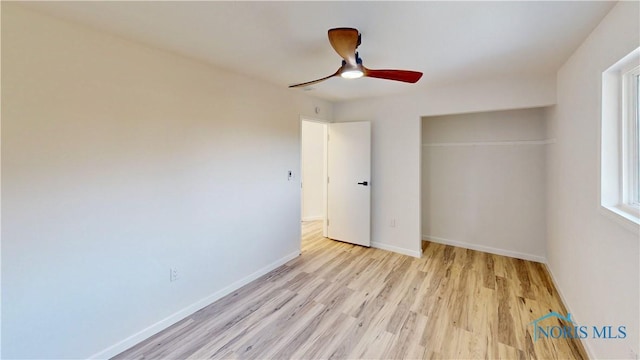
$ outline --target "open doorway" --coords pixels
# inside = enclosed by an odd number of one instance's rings
[[[326,236],[327,192],[327,123],[305,118],[301,120],[301,215],[302,237],[301,241],[313,234]]]

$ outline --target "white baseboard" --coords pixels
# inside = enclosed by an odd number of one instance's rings
[[[126,350],[163,330],[223,297],[243,286],[275,269],[300,255],[300,251],[296,251],[268,265],[245,277],[184,308],[148,327],[101,351],[89,357],[91,359],[108,359]]]
[[[545,264],[546,262],[546,258],[540,256],[529,254],[503,249],[459,241],[446,239],[438,237],[426,235],[423,235],[423,240],[430,241],[437,243],[459,247],[474,250],[491,253],[493,254],[511,257],[526,260],[533,261]]]
[[[378,242],[372,242],[371,245],[372,247],[380,249],[394,252],[418,258],[421,258],[422,254],[422,252],[399,247],[392,245],[387,244]]]
[[[575,314],[571,309],[557,281],[557,280],[548,264],[544,264],[545,267],[550,276],[554,286],[558,293],[562,302],[566,308],[567,312],[572,314],[572,318],[579,324],[581,323],[576,319]],[[597,359],[589,343],[584,339],[580,339],[581,342],[586,351],[589,358],[592,359]],[[559,310],[558,308],[553,310]]]
[[[324,218],[324,216],[320,215],[318,216],[312,216],[302,217],[302,221],[310,221],[323,220]]]

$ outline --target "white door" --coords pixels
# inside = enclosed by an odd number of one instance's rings
[[[370,246],[370,184],[371,152],[371,127],[370,122],[352,122],[348,123],[329,123],[328,160],[328,238],[365,246]]]

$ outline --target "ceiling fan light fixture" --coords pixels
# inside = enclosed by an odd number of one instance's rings
[[[345,70],[341,72],[340,76],[343,78],[348,79],[356,79],[362,77],[364,74],[362,70],[358,68],[354,68],[354,69]]]

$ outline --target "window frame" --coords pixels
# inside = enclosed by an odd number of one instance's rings
[[[639,134],[640,120],[638,96],[638,88],[640,85],[640,65],[633,63],[621,70],[621,118],[620,137],[622,140],[622,147],[621,182],[620,206],[625,211],[633,213],[636,217],[640,217],[640,198],[639,183],[640,143]]]
[[[599,210],[602,215],[618,223],[630,231],[640,235],[640,207],[634,199],[638,199],[639,190],[633,186],[640,180],[637,171],[637,162],[639,155],[634,150],[640,142],[640,136],[636,133],[640,126],[634,104],[638,103],[637,96],[639,91],[637,87],[632,87],[635,71],[640,71],[640,46],[602,72],[601,99],[600,150],[599,148],[600,163]]]

